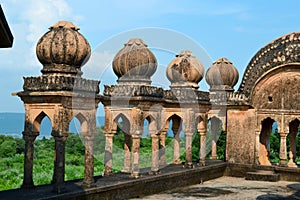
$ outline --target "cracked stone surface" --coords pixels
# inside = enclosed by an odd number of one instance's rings
[[[272,182],[248,181],[243,178],[226,177],[222,177],[217,179],[208,181],[201,184],[191,186],[182,188],[176,188],[159,194],[143,197],[138,199],[152,200],[169,199],[186,199],[191,200],[195,199],[224,200],[247,199],[267,200],[292,199],[300,199],[300,182],[290,182],[284,181]]]

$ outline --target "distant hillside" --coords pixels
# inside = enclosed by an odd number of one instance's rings
[[[0,134],[8,135],[12,135],[14,137],[22,137],[22,133],[24,128],[24,124],[25,114],[23,113],[0,113]],[[51,134],[51,123],[49,119],[48,118],[44,118],[41,124],[41,131],[40,135],[43,136],[49,137]],[[69,131],[75,133],[79,132],[81,131],[76,129],[80,129],[80,125],[77,119],[74,120],[73,119],[70,125],[69,130]],[[104,117],[102,116],[98,116],[97,119],[97,126],[103,126],[104,124]]]

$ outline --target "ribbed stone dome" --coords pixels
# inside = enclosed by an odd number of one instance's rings
[[[90,56],[91,52],[90,46],[87,40],[78,32],[79,28],[74,25],[73,23],[65,21],[59,21],[48,29],[51,29],[41,37],[36,47],[36,53],[39,60],[43,65],[42,74],[65,74],[76,75],[80,76],[82,73],[81,68],[88,60]]]
[[[113,60],[112,66],[115,74],[119,77],[118,82],[124,84],[142,84],[149,85],[151,82],[150,78],[155,72],[157,68],[157,62],[156,58],[153,53],[149,50],[143,40],[139,38],[131,38],[124,46],[116,55]]]
[[[201,62],[193,55],[191,51],[187,50],[183,50],[170,62],[167,68],[166,74],[171,83],[171,87],[184,86],[191,86],[195,88],[199,88],[198,84],[202,79],[204,75],[204,68]]]
[[[213,90],[233,90],[233,88],[237,82],[239,77],[239,74],[237,70],[234,66],[231,61],[230,61],[226,58],[219,58],[218,60],[213,63],[206,73],[206,82],[210,85],[210,89]]]

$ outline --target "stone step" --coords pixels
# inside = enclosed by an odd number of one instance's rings
[[[245,179],[247,180],[264,181],[276,182],[280,180],[280,175],[275,173],[272,171],[260,170],[258,170],[254,172],[247,172],[246,175]]]

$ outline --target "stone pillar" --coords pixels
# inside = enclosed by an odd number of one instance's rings
[[[260,131],[256,131],[255,134],[255,158],[254,163],[257,165],[261,164],[259,163],[260,149]]]
[[[200,130],[200,151],[199,158],[200,158],[199,162],[200,166],[205,166],[206,164],[206,131],[204,130]]]
[[[166,137],[166,131],[165,131],[161,133],[159,137],[160,141],[159,142],[159,165],[165,165],[167,164],[166,161],[165,149],[166,147],[165,141]]]
[[[287,134],[285,133],[280,133],[280,155],[279,153],[280,161],[280,165],[282,166],[286,166],[287,154],[286,139]]]
[[[140,135],[132,135],[132,170],[131,175],[132,177],[137,178],[139,177],[139,170],[140,154]]]
[[[174,137],[174,153],[173,164],[181,164],[180,157],[180,132],[178,128],[173,128],[172,131],[173,129]]]
[[[124,132],[124,166],[122,172],[125,173],[130,173],[131,169],[131,136],[129,134],[125,134]]]
[[[152,136],[151,134],[152,142],[152,159],[151,174],[158,174],[159,172],[159,139],[157,135],[153,134]]]
[[[289,162],[287,164],[288,167],[296,167],[297,169],[297,166],[293,159],[293,153],[291,150],[289,153]]]
[[[94,186],[94,158],[93,154],[94,150],[93,148],[94,144],[94,135],[88,136],[87,134],[85,137],[84,135],[85,149],[85,164],[84,175],[83,186],[86,187],[90,187]]]
[[[33,134],[29,132],[25,132],[24,130],[23,135],[23,139],[25,140],[25,144],[24,163],[24,173],[23,182],[21,187],[24,188],[30,189],[34,188],[33,177],[33,166],[34,146],[34,142],[36,138],[37,134]]]
[[[192,139],[193,133],[187,132],[185,133],[186,137],[186,164],[185,162],[186,167],[192,168],[193,167],[192,158]]]
[[[219,127],[212,123],[212,129],[211,127],[212,137],[212,152],[211,159],[214,160],[218,159],[217,156],[217,136]]]
[[[54,182],[53,191],[59,193],[65,192],[66,188],[65,187],[64,179],[65,173],[65,147],[67,136],[54,136],[55,142],[55,149],[54,168],[54,174],[53,181],[52,180],[53,184]]]
[[[112,158],[113,142],[113,138],[114,134],[108,134],[110,133],[106,134],[105,135],[106,140],[105,143],[105,148],[104,163],[104,167],[103,176],[109,176],[113,174],[112,162]]]

